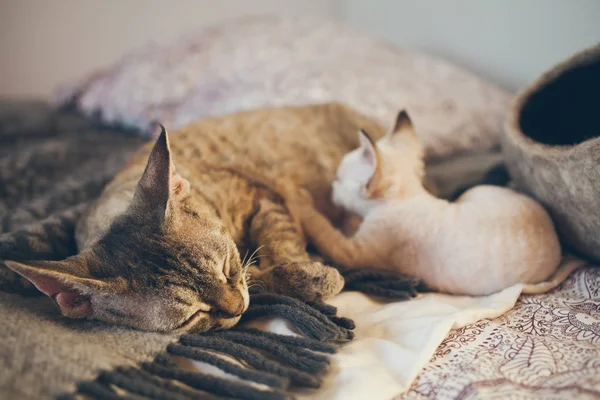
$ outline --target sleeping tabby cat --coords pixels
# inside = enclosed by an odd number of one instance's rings
[[[163,131],[154,146],[148,145],[141,149],[105,189],[101,196],[79,221],[76,231],[79,254],[63,261],[5,262],[9,267],[29,280],[40,290],[53,298],[65,316],[76,318],[92,318],[148,330],[204,330],[229,327],[235,324],[248,305],[247,269],[251,269],[253,281],[261,288],[309,300],[331,297],[342,289],[343,279],[337,270],[310,259],[304,238],[277,192],[261,182],[290,182],[310,190],[320,211],[336,222],[341,221],[341,214],[330,204],[330,187],[343,155],[358,145],[356,130],[367,127],[377,137],[385,132],[378,124],[340,104],[323,105],[255,110],[196,122],[169,136]],[[239,254],[256,250],[259,267],[246,267]],[[248,180],[249,171],[260,171],[265,175]],[[222,164],[239,166],[239,173],[232,169],[214,167]]]

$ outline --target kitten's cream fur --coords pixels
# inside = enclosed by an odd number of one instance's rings
[[[536,283],[550,278],[561,260],[561,250],[553,223],[544,209],[533,200],[506,188],[490,186],[478,186],[467,191],[454,203],[437,198],[425,190],[422,183],[424,171],[423,149],[406,112],[400,112],[393,129],[375,143],[364,130],[360,132],[361,147],[346,155],[339,166],[336,180],[333,184],[333,202],[365,219],[352,237],[347,237],[337,230],[304,199],[290,200],[307,234],[321,252],[335,263],[347,267],[369,267],[395,270],[419,278],[431,289],[454,294],[481,295],[493,293],[517,283]]]

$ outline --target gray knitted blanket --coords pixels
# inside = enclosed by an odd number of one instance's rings
[[[290,398],[289,388],[318,388],[330,362],[325,354],[336,351],[335,345],[352,339],[353,321],[337,316],[335,308],[320,303],[306,304],[290,298],[266,293],[252,294],[250,306],[242,321],[267,316],[279,316],[287,319],[301,336],[293,337],[276,335],[238,326],[230,331],[181,336],[138,331],[91,321],[71,320],[62,317],[49,298],[40,295],[33,287],[17,290],[16,278],[0,260],[0,398],[7,399],[77,398],[81,397],[108,399],[133,398],[171,399],[210,398],[279,399]],[[119,170],[126,159],[143,142],[134,136],[99,127],[80,117],[52,110],[42,103],[18,103],[0,102],[0,259],[63,259],[75,252],[73,233],[75,223],[82,210],[99,195],[105,183]],[[415,282],[398,275],[354,270],[346,279],[349,288],[405,300],[415,294]],[[233,380],[187,371],[176,363],[176,356],[202,361],[240,379]]]
[[[62,259],[74,251],[72,235],[74,221],[86,204],[100,193],[103,186],[118,170],[129,154],[142,143],[139,139],[92,127],[89,123],[76,117],[53,113],[47,106],[37,103],[5,103],[0,103],[0,259],[16,258]],[[68,320],[62,317],[50,300],[33,292],[25,294],[15,293],[14,276],[0,261],[0,382],[0,398],[10,399],[49,398],[73,389],[78,381],[95,378],[99,370],[150,360],[159,351],[176,338],[166,335],[128,330],[99,323]]]

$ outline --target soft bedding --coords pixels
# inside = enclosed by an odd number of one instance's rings
[[[296,391],[297,398],[347,399],[504,398],[517,395],[526,398],[597,398],[600,394],[600,274],[598,268],[569,257],[552,283],[534,287],[515,286],[493,295],[479,298],[459,297],[428,293],[406,302],[385,301],[356,292],[346,292],[331,300],[341,315],[354,319],[356,337],[334,356],[322,388]],[[82,119],[53,113],[43,105],[19,105],[4,103],[0,106],[0,130],[5,148],[0,150],[0,193],[3,199],[29,198],[27,205],[5,202],[0,210],[3,232],[12,231],[11,227],[34,225],[48,209],[64,203],[66,212],[79,212],[69,209],[69,204],[78,204],[91,193],[96,193],[141,141],[109,130],[97,128]],[[46,297],[29,299],[0,291],[0,314],[10,316],[0,328],[0,394],[20,398],[50,397],[54,389],[74,386],[74,379],[93,379],[98,369],[146,362],[175,338],[171,336],[136,332],[93,322],[82,324],[60,318]],[[430,174],[449,192],[453,186],[464,184],[462,170],[474,177],[498,160],[497,154],[490,157],[454,160],[431,167]],[[272,332],[298,334],[286,319],[272,318],[251,323]],[[14,162],[20,144],[39,140],[34,156],[22,162]],[[53,179],[60,176],[71,176],[73,185],[56,190]],[[209,371],[204,364],[186,362],[186,368],[221,375],[213,366]],[[92,149],[103,154],[102,169],[90,162],[94,157],[82,149]],[[59,237],[54,245],[68,251],[73,241]],[[84,187],[74,183],[83,175],[95,175]],[[32,174],[43,174],[43,184],[31,186]],[[60,346],[77,336],[80,340],[74,348]],[[45,162],[57,167],[48,169],[30,169]],[[546,294],[521,294],[548,290]],[[67,157],[79,151],[79,159]],[[455,182],[451,170],[459,175]]]
[[[600,271],[597,265],[584,265],[571,274],[559,287],[547,293],[521,295],[511,310],[495,318],[486,317],[476,322],[458,325],[445,337],[415,381],[411,385],[409,391],[395,399],[504,399],[509,398],[532,399],[595,399],[600,398]]]

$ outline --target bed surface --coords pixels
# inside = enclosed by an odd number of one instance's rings
[[[559,287],[546,294],[519,296],[522,287],[514,287],[489,297],[471,298],[426,294],[408,302],[383,302],[355,292],[344,293],[330,302],[339,308],[339,314],[355,319],[357,338],[333,358],[333,367],[322,389],[315,393],[298,393],[299,397],[315,398],[372,399],[480,398],[505,398],[509,396],[541,399],[600,398],[600,269],[585,264],[577,270]],[[81,118],[67,114],[57,114],[41,103],[9,102],[0,102],[0,218],[3,234],[55,213],[64,212],[87,197],[94,198],[126,158],[142,141],[117,131],[101,128]],[[484,157],[456,160],[431,168],[432,177],[445,183],[442,187],[445,192],[476,176],[499,159],[497,153]],[[96,178],[83,185],[57,186],[55,179],[60,175],[65,183],[94,172]],[[290,332],[284,320],[272,319],[263,322],[263,328],[278,332]],[[23,166],[34,161],[56,167],[38,169],[38,175],[28,175]],[[105,159],[101,167],[86,160],[86,153],[92,150],[103,153]],[[26,157],[18,152],[26,146],[35,150]],[[57,150],[59,143],[70,143],[69,151]],[[33,365],[25,374],[40,374]],[[27,198],[27,208],[22,205],[22,198]],[[31,148],[33,140],[40,143]],[[79,151],[79,158],[71,157]],[[0,342],[4,333],[0,328]],[[103,140],[110,134],[111,141]]]

